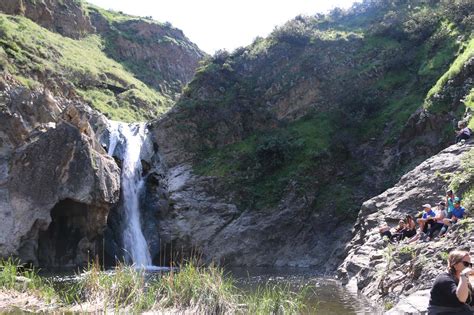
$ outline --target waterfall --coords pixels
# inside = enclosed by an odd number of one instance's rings
[[[145,124],[129,124],[111,121],[109,131],[110,132],[108,154],[112,156],[120,143],[122,152],[117,154],[122,161],[122,171],[121,186],[122,190],[121,199],[121,206],[123,210],[123,234],[122,234],[124,249],[128,256],[128,261],[140,267],[147,267],[152,265],[150,254],[147,243],[142,232],[140,221],[140,212],[139,197],[144,185],[144,179],[142,175],[142,167],[140,155],[143,147],[149,141]]]

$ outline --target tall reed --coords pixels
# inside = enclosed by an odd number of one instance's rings
[[[20,292],[26,292],[45,299],[48,303],[58,298],[51,282],[39,276],[37,270],[23,265],[17,260],[10,258],[6,260],[0,260],[0,289],[12,290]]]
[[[212,265],[204,267],[200,266],[194,261],[184,263],[180,268],[172,269],[168,272],[151,274],[131,266],[120,264],[112,271],[103,271],[97,263],[92,264],[80,275],[78,281],[69,285],[53,287],[49,281],[39,277],[36,270],[23,268],[18,261],[10,259],[0,262],[0,288],[40,294],[44,297],[54,298],[61,310],[65,310],[74,305],[78,306],[86,312],[91,305],[95,311],[129,312],[136,313],[147,311],[158,311],[187,312],[205,314],[299,314],[305,309],[304,302],[308,292],[307,287],[298,293],[293,292],[289,285],[267,285],[259,287],[255,292],[247,293],[237,289],[232,278],[225,275],[223,269]],[[87,305],[86,309],[81,307]]]

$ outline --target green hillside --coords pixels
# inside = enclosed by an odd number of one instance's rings
[[[226,194],[245,208],[257,209],[275,206],[287,193],[297,193],[314,210],[328,209],[344,218],[353,217],[362,200],[394,183],[404,172],[418,161],[452,141],[452,120],[462,118],[466,107],[472,107],[472,82],[466,81],[461,70],[472,54],[473,3],[466,1],[401,1],[365,1],[348,11],[336,10],[327,15],[300,16],[278,28],[267,38],[258,38],[250,46],[240,48],[231,53],[221,51],[204,63],[178,103],[179,113],[174,116],[186,126],[198,116],[200,121],[192,130],[184,129],[189,135],[186,149],[196,152],[195,169],[199,174],[217,176],[227,188]],[[424,107],[435,115],[445,115],[443,124],[436,127],[437,147],[426,144],[426,151],[396,163],[379,178],[369,168],[383,162],[383,151],[397,152],[401,142],[415,145],[418,136],[407,136],[407,123],[416,110]],[[459,88],[451,95],[445,86],[453,78],[459,78]],[[439,92],[447,98],[441,101],[432,97]],[[360,146],[367,146],[367,155],[361,155]]]
[[[155,117],[169,109],[172,104],[171,101],[136,78],[119,63],[107,57],[103,50],[103,43],[98,35],[90,35],[80,40],[70,39],[44,29],[26,18],[0,14],[0,64],[3,70],[7,70],[21,82],[31,88],[38,87],[43,77],[48,77],[54,81],[53,86],[69,82],[73,84],[74,90],[94,107],[111,118],[116,120],[135,121]],[[124,93],[116,93],[116,89]]]

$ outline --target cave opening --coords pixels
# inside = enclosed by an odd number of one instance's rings
[[[65,199],[57,203],[51,211],[51,215],[52,221],[46,231],[40,231],[38,241],[38,259],[40,267],[53,268],[70,268],[87,265],[90,258],[91,245],[87,238],[89,205],[69,199]]]

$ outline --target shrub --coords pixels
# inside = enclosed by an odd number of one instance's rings
[[[294,45],[303,46],[309,43],[311,39],[311,31],[307,26],[305,21],[301,17],[296,19],[288,22],[273,31],[272,36],[275,39],[279,41],[288,43]]]
[[[270,135],[261,140],[261,141],[256,148],[256,152],[257,160],[261,168],[265,172],[271,172],[277,169],[283,165],[288,159],[291,153],[292,148],[288,138],[277,135]]]

